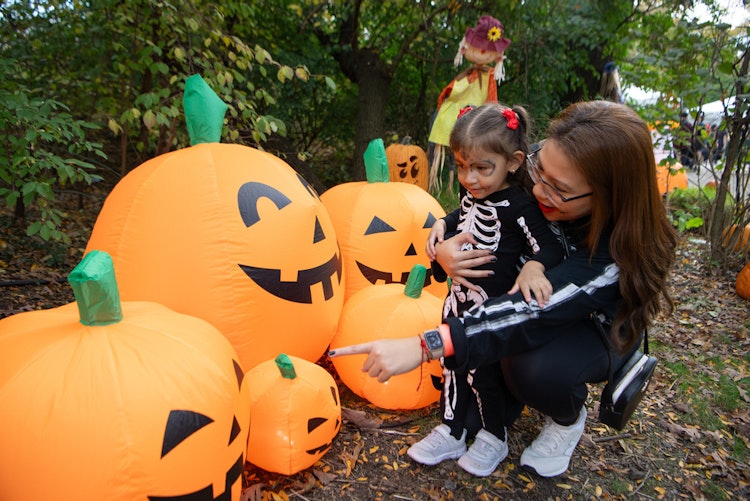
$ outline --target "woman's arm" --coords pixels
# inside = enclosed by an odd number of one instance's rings
[[[461,250],[463,243],[478,244],[470,233],[463,232],[455,235],[436,246],[436,258],[433,264],[433,271],[436,265],[441,267],[445,274],[455,282],[474,290],[477,288],[470,282],[470,278],[479,278],[491,276],[494,272],[477,268],[496,259],[490,250],[477,249],[473,250]]]
[[[450,335],[453,355],[445,357],[446,367],[456,370],[468,370],[511,354],[521,352],[546,343],[559,332],[559,328],[573,323],[587,321],[593,311],[602,311],[612,318],[619,305],[618,269],[607,252],[591,257],[588,250],[580,250],[547,273],[555,289],[545,309],[530,305],[518,294],[492,298],[465,313],[459,318],[450,318],[446,320]],[[334,347],[329,356],[341,356],[351,354],[368,354],[363,370],[383,382],[394,375],[410,371],[422,363],[423,355],[419,336],[409,338],[381,340],[345,347]]]
[[[560,264],[546,272],[554,291],[543,309],[534,303],[528,304],[519,293],[490,299],[465,313],[458,319],[447,319],[456,356],[446,359],[446,367],[458,370],[474,368],[487,362],[537,347],[547,342],[558,333],[560,328],[582,321],[588,321],[590,314],[595,311],[601,311],[613,319],[621,301],[618,279],[619,270],[607,252],[591,256],[586,248],[575,253]]]

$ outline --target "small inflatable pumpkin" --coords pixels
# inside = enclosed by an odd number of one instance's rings
[[[332,341],[331,348],[359,344],[383,338],[401,338],[413,336],[415,340],[418,334],[434,327],[441,322],[443,300],[422,289],[426,268],[416,264],[405,287],[400,284],[377,285],[361,290],[352,296],[345,304],[337,332]],[[431,361],[410,372],[392,377],[383,384],[362,371],[365,354],[331,358],[333,364],[342,381],[356,394],[379,407],[387,409],[418,409],[437,401],[440,395],[434,383],[438,382],[442,375],[442,369],[438,360]]]
[[[404,182],[413,184],[418,186],[425,190],[428,190],[428,170],[429,168],[427,155],[421,147],[411,144],[411,139],[407,136],[399,143],[394,143],[388,146],[385,150],[389,168],[391,182]]]
[[[248,461],[268,471],[290,475],[310,467],[328,451],[341,426],[341,407],[338,390],[332,376],[322,367],[302,359],[281,354],[276,359],[261,363],[248,372],[247,379],[252,388],[251,407],[252,419],[248,442]]]
[[[135,168],[117,184],[107,198],[92,231],[87,248],[109,251],[114,261],[123,299],[156,301],[180,312],[200,317],[217,327],[235,347],[246,369],[283,351],[314,362],[324,353],[334,333],[344,299],[343,266],[335,230],[328,213],[311,186],[285,162],[275,156],[246,146],[208,142],[158,156]],[[186,108],[192,94],[189,80],[186,84]],[[185,110],[188,117],[214,116]],[[191,126],[190,131],[203,131],[205,127]]]
[[[320,196],[331,217],[343,255],[345,275],[345,300],[363,288],[375,284],[398,283],[404,285],[414,264],[429,265],[425,244],[431,228],[435,221],[445,215],[443,208],[429,193],[413,184],[389,182],[388,164],[382,139],[377,139],[371,142],[365,154],[367,181],[344,183],[331,188]],[[425,288],[441,298],[446,292],[446,285],[432,280],[431,270],[425,277]]]
[[[58,308],[24,313],[0,319],[0,499],[18,501],[58,500],[64,501],[239,500],[249,421],[249,389],[235,352],[224,336],[204,320],[174,312],[160,304],[145,302],[120,302],[110,257],[105,252],[89,252],[69,276],[77,301]]]

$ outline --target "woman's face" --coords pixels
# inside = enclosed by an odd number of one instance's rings
[[[533,192],[545,217],[551,221],[568,221],[577,219],[590,214],[592,206],[592,189],[580,170],[553,140],[546,140],[542,149],[536,155],[536,172],[532,172],[532,178],[535,182]]]

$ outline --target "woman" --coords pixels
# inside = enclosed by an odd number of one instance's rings
[[[665,281],[675,258],[676,236],[666,216],[657,185],[653,149],[646,124],[627,106],[606,101],[573,103],[550,124],[544,146],[528,158],[527,167],[535,183],[533,191],[547,220],[559,222],[566,241],[572,243],[569,255],[561,264],[549,270],[526,266],[520,275],[545,273],[554,290],[541,306],[528,289],[515,286],[508,295],[490,299],[458,318],[447,319],[436,329],[412,338],[376,341],[332,350],[331,357],[357,353],[368,354],[362,370],[381,381],[418,367],[424,360],[442,356],[446,366],[455,370],[466,370],[500,360],[503,384],[506,389],[504,426],[509,429],[526,404],[546,415],[544,429],[521,456],[521,464],[549,478],[564,473],[585,426],[587,385],[607,379],[609,362],[608,351],[591,316],[597,314],[606,317],[612,343],[624,357],[638,347],[642,332],[661,311],[663,297],[669,310],[672,306]],[[439,245],[437,260],[454,280],[469,285],[471,278],[485,276],[477,267],[490,259],[479,250],[458,252],[460,239],[471,238],[461,234]],[[523,281],[533,283],[527,276]]]

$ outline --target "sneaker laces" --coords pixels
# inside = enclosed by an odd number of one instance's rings
[[[498,451],[493,445],[486,441],[478,437],[471,449],[473,454],[475,451],[480,456],[484,458],[491,456],[497,456]],[[478,443],[479,447],[476,447]]]
[[[559,425],[552,420],[551,418],[547,417],[546,420],[547,421],[540,434],[532,444],[532,448],[541,452],[550,453],[556,450],[564,440],[564,435]]]
[[[430,432],[426,438],[422,440],[422,444],[426,446],[433,451],[438,449],[444,444],[448,443],[447,438],[436,428]],[[451,434],[452,439],[453,438]]]

